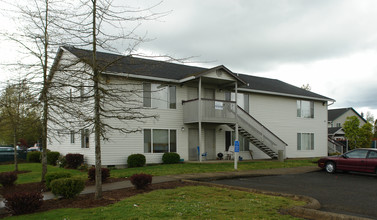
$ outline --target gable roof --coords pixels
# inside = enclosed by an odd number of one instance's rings
[[[283,94],[294,97],[308,98],[313,99],[327,101],[335,101],[335,100],[301,88],[294,86],[276,79],[273,79],[241,74],[240,73],[240,78],[244,79],[248,83],[245,89],[250,90],[253,92],[257,92],[262,93],[274,95],[281,95]]]
[[[192,77],[198,77],[209,71],[222,68],[244,85],[238,89],[247,91],[275,95],[296,97],[326,101],[335,101],[335,100],[297,87],[281,81],[279,80],[253,76],[244,74],[235,74],[222,65],[212,68],[207,68],[185,65],[162,61],[158,61],[149,59],[139,58],[131,56],[125,56],[102,52],[97,52],[98,67],[104,69],[109,72],[128,74],[151,77],[162,79],[181,80]],[[92,51],[68,46],[64,46],[63,48],[71,53],[89,65],[92,65]]]
[[[341,127],[329,127],[328,130],[328,135],[333,135],[339,133],[345,134],[344,133],[343,128]]]
[[[356,111],[351,107],[349,107],[347,108],[330,109],[328,111],[328,121],[334,121],[341,116],[347,112],[351,110],[352,111],[360,118],[365,122],[367,121]]]

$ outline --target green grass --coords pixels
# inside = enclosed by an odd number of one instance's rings
[[[64,209],[52,210],[47,212],[11,217],[6,219],[100,219],[298,219],[288,215],[283,215],[279,213],[280,209],[295,205],[304,205],[304,202],[296,201],[287,198],[270,196],[214,187],[198,186],[190,186],[167,190],[159,190],[144,194],[140,194],[136,196],[128,198],[115,204],[104,207],[93,208],[89,209]]]
[[[172,164],[149,166],[136,168],[120,169],[111,170],[111,177],[129,177],[136,173],[143,173],[150,174],[154,176],[174,175],[181,174],[196,173],[215,172],[234,171],[234,163],[185,163],[181,164]],[[272,161],[254,161],[250,162],[246,161],[238,164],[238,170],[242,171],[243,170],[266,169],[281,168],[295,167],[310,166],[316,166],[311,159],[306,159],[304,160],[288,160],[284,162]]]
[[[16,182],[16,184],[30,183],[33,182],[40,182],[41,180],[42,166],[40,163],[20,163],[18,166],[20,171],[33,171],[26,173],[18,174],[18,178]],[[48,172],[68,172],[72,174],[72,176],[83,177],[87,178],[87,174],[86,172],[82,172],[78,170],[66,169],[56,167],[48,165]],[[12,164],[8,164],[10,165],[1,165],[0,168],[0,172],[7,172],[15,170],[14,169],[14,165]]]
[[[111,170],[111,177],[123,178],[124,177],[129,177],[137,173],[143,173],[150,174],[154,176],[175,175],[181,174],[196,173],[215,172],[234,171],[234,163],[182,163],[180,164],[165,164],[134,168],[116,169]],[[238,170],[240,171],[244,170],[265,169],[282,168],[308,166],[317,166],[312,162],[314,160],[306,159],[304,160],[288,160],[284,162],[272,161],[246,161],[238,163]],[[16,184],[35,182],[39,182],[41,179],[42,166],[38,163],[21,163],[19,166],[19,170],[29,170],[33,172],[19,174]],[[48,172],[68,172],[72,174],[72,176],[78,177],[87,178],[87,172],[82,172],[78,170],[65,169],[52,166],[48,166]],[[8,165],[0,165],[0,172],[6,172],[15,170],[13,164]]]

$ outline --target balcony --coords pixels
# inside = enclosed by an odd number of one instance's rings
[[[235,111],[236,103],[232,101],[217,100],[207,99],[201,99],[201,114],[199,114],[199,100],[197,99],[193,99],[195,100],[183,101],[184,123],[195,123],[199,122],[199,115],[201,115],[201,122],[214,123],[235,123],[236,119]]]

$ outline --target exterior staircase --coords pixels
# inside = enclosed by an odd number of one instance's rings
[[[242,109],[243,108],[238,107],[238,117],[239,133],[246,138],[256,147],[273,159],[278,159],[278,150],[283,150],[285,153],[285,147],[288,145],[278,137],[254,118]],[[228,126],[235,130],[235,124],[230,124],[229,122]]]

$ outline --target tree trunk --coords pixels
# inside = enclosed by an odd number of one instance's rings
[[[93,0],[93,25],[92,29],[93,41],[92,45],[93,49],[93,80],[94,86],[93,84],[94,96],[94,116],[95,144],[95,164],[96,170],[95,174],[96,178],[95,179],[96,183],[95,198],[100,200],[102,197],[102,177],[101,166],[102,168],[101,159],[101,147],[100,138],[101,132],[100,105],[100,101],[101,97],[100,96],[99,87],[100,73],[97,67],[96,50],[97,45],[96,38],[96,8],[97,7],[96,0]]]
[[[45,38],[44,45],[44,54],[43,75],[43,91],[42,89],[43,106],[42,137],[42,172],[41,183],[45,182],[45,177],[47,173],[47,141],[48,119],[48,88],[49,84],[47,75],[48,67],[48,50],[49,44],[48,37],[48,26],[49,22],[48,18],[49,12],[49,1],[47,0],[45,1],[46,5],[45,17],[44,26],[44,40]]]

